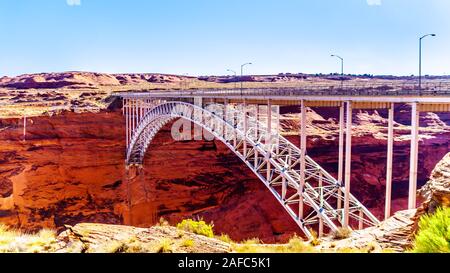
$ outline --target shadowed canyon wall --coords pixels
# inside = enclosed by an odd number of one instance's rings
[[[216,233],[226,233],[236,240],[258,237],[267,242],[283,241],[299,230],[265,187],[227,147],[218,141],[196,141],[174,142],[170,136],[170,125],[166,126],[155,138],[146,156],[144,168],[135,173],[131,170],[126,171],[124,164],[124,123],[120,110],[95,113],[78,114],[67,112],[50,117],[46,116],[28,119],[26,142],[22,139],[23,121],[15,119],[0,120],[0,221],[26,230],[36,230],[42,227],[60,228],[65,224],[73,225],[80,222],[123,223],[149,227],[163,217],[173,224],[184,218],[195,216],[214,222]],[[378,215],[382,215],[384,203],[384,186],[386,151],[386,141],[368,134],[354,137],[352,185],[352,192]],[[435,165],[449,150],[449,133],[440,133],[429,139],[425,139],[420,148],[419,178],[421,185],[425,182]],[[394,175],[394,210],[405,208],[408,181],[409,141],[396,141]],[[333,174],[337,168],[337,139],[324,140],[322,136],[313,134],[308,139],[309,154]],[[334,116],[334,112],[320,112],[323,117]],[[397,121],[407,123],[407,117],[399,116]],[[289,138],[295,143],[299,141],[298,135]]]

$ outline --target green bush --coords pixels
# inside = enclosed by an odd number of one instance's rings
[[[186,219],[188,220],[183,220],[181,223],[177,224],[177,228],[186,231],[194,233],[199,235],[203,235],[210,238],[214,237],[213,229],[213,225],[207,224],[205,221],[201,220],[197,221],[190,219]]]
[[[439,208],[435,214],[430,215],[426,215],[421,218],[419,222],[419,230],[416,236],[414,246],[412,252],[419,253],[450,253],[450,208]]]

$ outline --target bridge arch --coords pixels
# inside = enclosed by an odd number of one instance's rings
[[[307,236],[312,237],[310,226],[326,227],[332,231],[336,231],[343,223],[343,211],[340,205],[345,198],[339,192],[345,192],[343,186],[333,177],[308,156],[303,157],[300,149],[283,137],[279,133],[249,114],[245,106],[232,108],[224,107],[228,117],[220,116],[219,111],[211,110],[189,103],[178,101],[162,101],[155,104],[141,117],[132,133],[127,150],[126,160],[128,165],[142,165],[146,153],[150,144],[161,128],[173,120],[182,119],[196,124],[222,142],[252,170],[274,196]],[[379,221],[351,194],[350,199],[350,218],[367,226],[375,225]],[[306,167],[304,177],[300,172],[301,160],[305,160]],[[309,207],[309,211],[303,208],[303,204]]]

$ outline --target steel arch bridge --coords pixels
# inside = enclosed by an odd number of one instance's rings
[[[373,226],[379,223],[378,219],[351,194],[347,196],[344,184],[339,182],[311,158],[307,156],[305,148],[301,149],[280,135],[277,127],[272,122],[273,108],[270,104],[266,110],[266,123],[261,122],[259,108],[253,109],[244,104],[229,105],[225,104],[213,104],[206,107],[201,104],[182,101],[150,100],[127,100],[123,110],[126,114],[127,132],[127,148],[126,161],[127,165],[142,165],[148,148],[154,137],[162,127],[172,121],[181,119],[199,126],[222,142],[248,166],[280,203],[280,209],[284,209],[297,224],[306,236],[311,237],[313,228],[317,228],[319,236],[323,235],[324,227],[330,231],[336,231],[341,227],[346,226],[345,216],[358,225],[360,229],[366,226]],[[347,203],[347,209],[343,208]]]

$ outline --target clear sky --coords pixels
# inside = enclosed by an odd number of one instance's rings
[[[346,58],[346,73],[409,75],[418,73],[418,38],[423,34],[434,32],[439,36],[424,40],[423,67],[424,74],[450,74],[450,0],[445,0],[0,0],[0,75],[12,76],[25,73],[71,71],[90,71],[111,73],[128,72],[154,72],[196,75],[227,75],[226,69],[239,70],[240,64],[248,61],[255,63],[246,70],[248,74],[269,74],[285,72],[324,73],[339,72],[340,68],[338,60],[329,56],[334,53]]]

